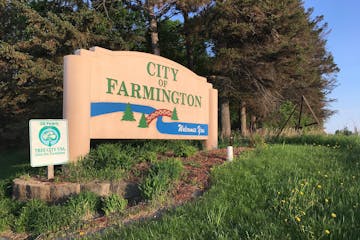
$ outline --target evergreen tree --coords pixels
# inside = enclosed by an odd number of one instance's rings
[[[174,108],[172,114],[171,119],[174,120],[179,120],[178,117],[176,108]]]
[[[146,121],[145,115],[146,114],[142,113],[141,119],[140,119],[138,127],[141,128],[148,128],[148,125]]]
[[[338,70],[330,53],[326,51],[325,44],[323,37],[326,25],[320,26],[321,19],[309,20],[310,13],[305,11],[301,0],[273,1],[258,1],[230,0],[217,2],[212,9],[205,15],[210,38],[213,44],[214,62],[214,84],[219,89],[220,101],[224,107],[229,107],[228,102],[234,102],[239,106],[238,102],[242,102],[242,112],[247,112],[254,116],[250,119],[265,119],[273,112],[278,110],[284,100],[289,100],[295,103],[299,102],[301,95],[305,95],[316,107],[317,112],[328,112],[325,108],[326,102],[326,94],[333,88],[335,80],[334,75]],[[325,118],[325,114],[320,114],[321,118]]]
[[[126,106],[126,108],[123,115],[122,120],[123,121],[136,121],[133,114],[131,107],[131,105],[129,102]]]
[[[97,46],[118,50],[124,49],[129,50],[133,49],[140,50],[145,44],[145,23],[141,24],[141,14],[128,10],[118,1],[117,12],[110,11],[111,18],[107,17],[106,13],[99,10],[85,1],[24,1],[17,0],[11,1],[0,0],[0,50],[0,113],[0,132],[6,133],[11,132],[10,136],[0,135],[0,141],[8,143],[10,138],[27,139],[23,135],[27,126],[27,120],[31,118],[61,118],[62,112],[63,56],[73,53],[75,49]]]

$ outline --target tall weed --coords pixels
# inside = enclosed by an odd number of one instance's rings
[[[180,179],[181,174],[183,170],[183,165],[180,160],[173,158],[164,160],[153,163],[149,170],[148,176],[144,180],[140,185],[140,189],[144,198],[150,200],[154,198],[155,196],[163,194],[167,192],[171,187],[176,180]]]

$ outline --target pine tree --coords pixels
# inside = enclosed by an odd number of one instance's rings
[[[172,114],[171,119],[174,120],[179,120],[178,117],[176,108],[174,108]]]
[[[122,121],[136,121],[133,114],[131,107],[131,105],[129,102],[126,106],[126,107],[123,117],[122,116]]]
[[[146,120],[145,115],[146,114],[142,113],[141,119],[140,119],[138,127],[141,128],[148,128],[148,126]]]

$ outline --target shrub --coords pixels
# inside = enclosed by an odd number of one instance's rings
[[[7,198],[5,199],[1,199],[0,197],[0,232],[4,231],[10,228],[11,225],[14,220],[14,216],[12,213],[12,203],[14,202]]]
[[[173,150],[176,157],[188,157],[194,155],[198,150],[197,148],[191,145],[189,145],[183,142],[180,142],[174,146]]]
[[[91,151],[87,157],[87,163],[94,167],[96,169],[109,168],[107,167],[115,168],[130,169],[134,161],[133,157],[135,150],[128,145],[114,144],[101,144],[95,149]]]
[[[260,135],[261,134],[252,134],[250,137],[250,145],[251,147],[262,148],[266,146],[265,137]]]
[[[90,217],[99,209],[100,203],[100,199],[95,193],[84,191],[86,192],[82,192],[78,195],[72,197],[66,202],[66,206],[68,206],[70,215],[79,216],[79,218],[85,219]]]
[[[115,194],[112,194],[108,196],[103,198],[103,205],[102,209],[106,216],[107,215],[108,215],[116,212],[121,213],[124,211],[127,205],[127,200],[120,196]]]
[[[175,158],[171,158],[163,161],[156,162],[150,167],[148,175],[145,179],[140,185],[140,189],[144,198],[149,200],[153,199],[157,195],[161,195],[168,191],[176,180],[180,179],[181,174],[183,170],[183,166],[181,161]]]

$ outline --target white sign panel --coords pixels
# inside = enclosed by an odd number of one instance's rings
[[[68,127],[67,120],[59,119],[33,119],[29,121],[30,143],[30,161],[32,167],[37,167],[53,165],[58,165],[67,163],[69,159],[68,148]]]

